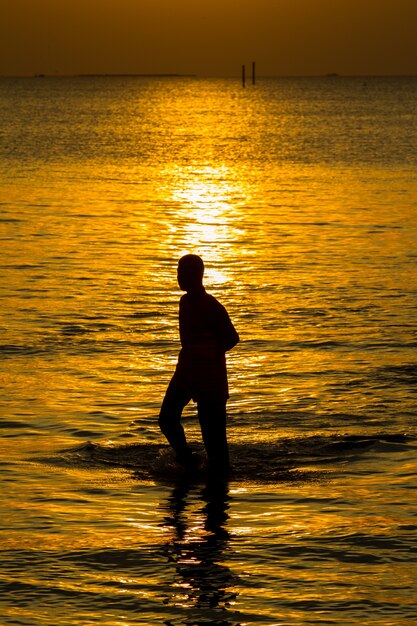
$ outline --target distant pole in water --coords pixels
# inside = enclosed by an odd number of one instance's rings
[[[256,65],[254,60],[252,63],[252,85],[255,85],[255,69]]]
[[[245,65],[242,65],[242,87],[245,87],[246,79],[246,71]]]

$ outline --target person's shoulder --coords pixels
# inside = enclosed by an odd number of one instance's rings
[[[212,304],[220,304],[218,300],[213,295],[206,292],[204,298],[205,296],[206,300]]]
[[[214,309],[223,310],[225,310],[225,308],[216,297],[210,294],[206,294],[208,304]]]

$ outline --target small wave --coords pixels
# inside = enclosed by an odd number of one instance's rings
[[[30,424],[13,420],[2,419],[1,421],[0,419],[0,429],[4,429],[8,428],[13,429],[28,429],[30,428]]]
[[[286,345],[293,347],[303,349],[328,349],[344,347],[349,347],[349,343],[340,341],[332,340],[307,340],[305,341],[291,341]]]
[[[61,330],[61,334],[66,335],[79,335],[86,334],[94,331],[92,331],[92,330],[82,326],[78,325],[74,325],[70,324],[72,325],[64,325]]]
[[[381,379],[391,384],[417,384],[417,363],[409,363],[409,364],[386,366],[376,369],[375,374],[376,378]]]
[[[37,270],[42,269],[41,265],[30,264],[26,263],[24,264],[17,264],[1,265],[2,269],[15,270],[32,270],[36,269]]]
[[[329,313],[327,310],[318,308],[308,307],[304,308],[299,307],[295,308],[285,309],[283,312],[285,315],[290,315],[302,317],[325,317],[329,315]]]
[[[38,348],[38,347],[27,345],[6,344],[2,344],[0,347],[0,354],[3,356],[20,356],[20,355],[24,356],[37,354],[43,351]]]
[[[127,318],[142,319],[157,319],[163,317],[163,313],[160,312],[162,311],[138,311],[131,314],[130,314],[126,316]],[[141,303],[134,301],[129,303],[129,304],[133,304],[137,305]]]
[[[398,433],[384,433],[377,435],[350,435],[316,436],[283,439],[275,442],[249,444],[245,443],[230,443],[231,469],[231,479],[237,481],[267,483],[294,481],[308,481],[322,479],[330,473],[335,471],[339,465],[352,461],[371,450],[375,452],[395,452],[411,445],[412,438],[406,434]],[[78,447],[69,449],[52,457],[34,459],[40,462],[56,465],[90,469],[121,468],[132,471],[138,480],[159,480],[164,482],[174,480],[181,476],[182,471],[175,461],[174,453],[166,444],[142,443],[115,445],[87,442]],[[206,471],[205,455],[201,445],[192,444],[193,451],[199,456],[200,465],[195,477],[204,478]]]

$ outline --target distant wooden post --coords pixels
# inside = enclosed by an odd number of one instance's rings
[[[255,63],[253,60],[252,65],[252,84],[255,85]]]
[[[246,81],[246,70],[245,65],[242,65],[242,87],[245,87]]]

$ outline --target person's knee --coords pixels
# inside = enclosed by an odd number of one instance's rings
[[[199,405],[199,417],[200,425],[206,450],[209,456],[224,456],[227,452],[226,418],[224,406],[217,404],[209,404]]]
[[[167,410],[162,406],[158,419],[158,424],[161,431],[165,432],[171,429],[176,423],[180,421],[180,417],[181,416],[177,417],[174,412]]]
[[[159,415],[158,420],[158,424],[160,429],[163,431],[166,423],[166,419],[165,415],[161,412]]]
[[[189,400],[186,393],[181,389],[170,383],[161,406],[158,421],[159,425],[162,431],[164,428],[180,421],[183,409]]]

